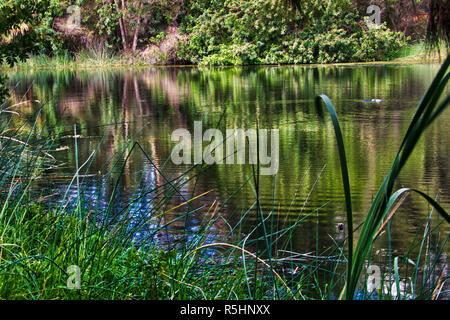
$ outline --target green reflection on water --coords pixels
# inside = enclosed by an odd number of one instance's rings
[[[298,251],[307,251],[316,248],[316,234],[320,236],[319,245],[325,247],[332,243],[329,235],[338,239],[336,224],[344,221],[344,202],[337,150],[331,124],[319,125],[314,105],[314,97],[322,93],[327,94],[335,105],[340,119],[346,145],[356,224],[361,222],[379,185],[390,166],[417,104],[440,66],[431,64],[415,65],[391,65],[319,66],[279,66],[228,68],[196,68],[192,67],[98,70],[24,71],[11,74],[11,85],[15,87],[15,99],[37,99],[45,103],[38,123],[41,128],[63,127],[69,132],[75,123],[80,126],[79,153],[84,160],[96,146],[100,137],[106,137],[92,166],[92,172],[105,171],[110,158],[120,150],[129,139],[138,140],[152,157],[157,166],[163,166],[176,142],[170,140],[171,132],[179,127],[193,131],[193,121],[202,120],[204,129],[217,127],[225,132],[225,128],[259,128],[280,130],[280,167],[276,177],[261,176],[261,206],[266,214],[273,213],[275,227],[281,227],[300,214],[308,214],[320,207],[326,205],[300,225],[293,237]],[[450,113],[448,109],[435,124],[428,129],[398,180],[398,186],[415,187],[437,196],[447,210],[450,203],[449,173],[450,169]],[[196,194],[213,189],[209,200],[227,198],[236,188],[247,180],[252,171],[251,165],[215,165],[201,176],[196,186]],[[422,230],[429,209],[425,202],[416,197],[406,201],[394,221],[393,248],[407,249],[416,232]],[[142,154],[134,153],[126,166],[122,189],[139,188],[139,175],[150,168]],[[231,221],[238,219],[239,208],[248,208],[255,200],[252,188],[247,185],[232,201],[225,213]],[[67,139],[68,148],[54,153],[60,161],[68,164],[56,174],[73,174],[75,165],[73,140]],[[21,112],[27,115],[30,126],[41,104],[31,103],[22,107]],[[168,177],[182,173],[185,167],[176,166],[169,162],[163,168]],[[385,100],[379,103],[363,102],[374,98]],[[247,218],[249,226],[257,220],[254,215]],[[155,174],[155,184],[162,183],[162,178]],[[193,183],[186,190],[192,193]]]

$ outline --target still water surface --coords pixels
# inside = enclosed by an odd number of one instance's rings
[[[329,118],[321,125],[314,107],[314,96],[324,93],[331,98],[339,116],[346,146],[356,226],[362,222],[373,198],[395,155],[418,102],[439,69],[438,64],[394,65],[371,65],[307,66],[278,66],[222,68],[173,67],[167,68],[20,71],[11,75],[11,82],[17,99],[37,99],[45,104],[37,122],[41,129],[60,127],[73,132],[73,125],[77,124],[78,163],[83,163],[95,148],[99,148],[90,169],[91,173],[106,173],[113,165],[112,159],[130,140],[139,142],[151,158],[153,165],[141,151],[133,152],[125,166],[124,176],[120,181],[120,196],[123,203],[140,189],[147,190],[181,174],[188,167],[174,165],[169,159],[171,150],[178,143],[170,140],[173,130],[184,127],[193,133],[194,121],[202,121],[203,128],[236,129],[262,128],[279,130],[279,168],[277,176],[260,176],[260,205],[271,228],[276,229],[293,223],[300,217],[305,217],[292,235],[293,250],[307,252],[328,247],[341,235],[336,225],[345,222],[344,200],[337,147]],[[450,210],[450,109],[446,111],[422,138],[399,179],[396,187],[415,187],[439,199],[445,210]],[[172,206],[193,195],[211,191],[195,203],[209,208],[215,199],[220,203],[232,196],[220,213],[231,225],[239,221],[241,214],[255,203],[251,165],[223,165],[210,166],[198,178],[188,182],[173,197],[180,197]],[[392,224],[392,249],[405,252],[417,234],[422,232],[430,209],[424,201],[411,195],[397,213]],[[73,175],[75,166],[74,138],[68,138],[54,154],[61,163],[60,168],[51,174],[55,176]],[[31,123],[42,104],[31,103],[22,108]],[[246,216],[243,233],[248,232],[259,219],[252,209]],[[189,223],[193,229],[202,219],[202,213],[195,213]],[[145,214],[152,200],[141,199],[139,209]],[[214,227],[217,232],[228,228],[227,224],[218,222]],[[380,247],[388,247],[387,240],[381,240]],[[68,181],[55,179],[63,186]],[[250,182],[235,193],[249,178]],[[93,183],[94,179],[86,179],[86,184]],[[378,102],[366,102],[372,99],[383,100]],[[94,197],[102,196],[92,190]],[[119,164],[126,159],[122,155]]]

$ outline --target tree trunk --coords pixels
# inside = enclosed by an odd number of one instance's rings
[[[118,3],[118,0],[114,0],[116,7],[120,15],[119,20],[119,25],[121,36],[123,48],[126,51],[128,47],[127,40],[126,32],[126,28],[124,23],[123,14],[125,7],[125,0],[122,0],[122,5],[121,9]]]
[[[138,17],[136,28],[134,31],[132,47],[132,51],[135,52],[137,47],[138,38],[139,32],[141,25],[141,21],[142,21],[140,17]]]
[[[137,21],[136,29],[134,31],[132,47],[132,52],[136,51],[138,42],[139,34],[141,27],[141,26],[145,26],[148,22],[151,16],[147,15],[143,18],[145,19],[141,19],[141,16],[138,16]],[[142,1],[140,4],[139,13],[142,13],[143,5]]]

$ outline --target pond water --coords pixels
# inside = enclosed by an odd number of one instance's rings
[[[346,147],[356,224],[361,223],[380,184],[388,171],[418,103],[440,66],[436,64],[378,64],[370,65],[232,67],[227,68],[161,67],[134,69],[110,69],[19,71],[10,75],[16,99],[38,100],[43,103],[29,103],[19,109],[31,126],[39,109],[38,127],[42,129],[60,127],[69,132],[77,125],[78,162],[82,164],[102,140],[90,169],[91,173],[106,173],[112,166],[111,157],[121,151],[129,140],[139,141],[147,155],[135,150],[126,163],[119,188],[123,202],[140,189],[156,186],[181,174],[190,166],[173,164],[169,157],[177,141],[171,141],[171,132],[182,127],[193,133],[195,121],[202,121],[203,130],[216,127],[225,133],[225,129],[279,129],[279,170],[275,176],[260,176],[260,205],[269,225],[275,229],[292,224],[300,217],[304,218],[292,234],[293,251],[309,252],[330,246],[340,235],[337,225],[345,222],[345,208],[338,153],[331,122],[328,116],[323,124],[319,121],[314,105],[315,95],[326,94],[333,100],[340,120]],[[450,210],[450,110],[446,110],[421,139],[397,183],[397,187],[415,187],[438,199],[446,210]],[[185,184],[174,197],[187,198],[211,191],[196,201],[209,208],[215,199],[220,204],[232,196],[220,213],[230,224],[236,223],[244,212],[255,203],[252,175],[253,169],[250,164],[218,164],[207,167],[201,175]],[[400,252],[407,250],[415,236],[423,231],[430,209],[423,199],[410,195],[392,220],[391,248]],[[75,143],[73,138],[67,138],[54,154],[61,166],[48,174],[57,177],[75,174]],[[259,218],[253,209],[246,216],[242,232],[249,232]],[[190,222],[193,228],[202,218],[202,213],[196,213]],[[215,229],[228,229],[227,224],[217,222]],[[379,247],[388,248],[387,240],[382,240]],[[69,180],[55,179],[63,187]],[[140,208],[144,211],[149,209],[144,203]],[[125,155],[118,159],[125,164]]]

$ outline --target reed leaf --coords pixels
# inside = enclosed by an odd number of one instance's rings
[[[322,120],[323,120],[324,115],[323,115],[321,102],[324,102],[331,117],[339,152],[339,157],[343,184],[345,197],[347,217],[348,239],[347,238],[348,250],[348,264],[349,268],[352,264],[353,252],[353,223],[352,212],[351,195],[347,163],[344,143],[342,133],[340,127],[339,121],[334,107],[330,99],[325,95],[319,95],[316,99],[316,108],[319,115]],[[349,283],[350,270],[348,268],[347,280]]]
[[[416,189],[410,188],[403,188],[392,192],[397,178],[426,128],[441,114],[450,103],[450,95],[446,96],[440,104],[441,97],[450,78],[450,73],[446,73],[450,65],[450,56],[447,57],[418,106],[389,171],[372,202],[358,238],[354,251],[353,250],[353,229],[351,203],[351,197],[344,144],[338,118],[331,100],[325,95],[316,96],[316,106],[318,114],[322,119],[321,101],[324,101],[332,120],[336,139],[338,146],[346,203],[348,231],[348,256],[347,281],[343,291],[346,299],[353,299],[358,285],[361,273],[373,244],[377,232],[392,206],[401,195],[410,191],[417,193],[428,201],[446,221],[450,224],[450,216],[438,203],[426,194]]]

